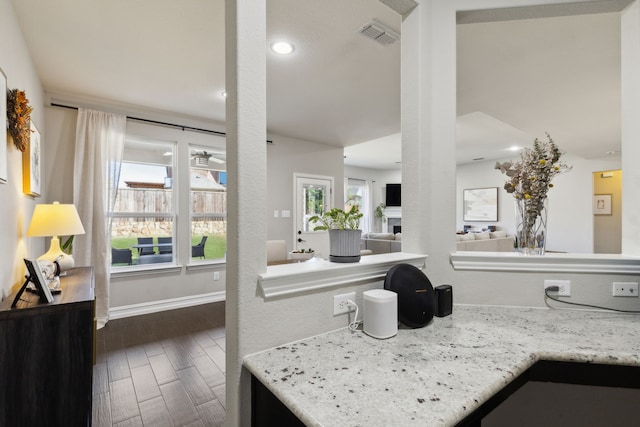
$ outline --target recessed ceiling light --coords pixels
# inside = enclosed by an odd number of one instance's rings
[[[513,146],[508,149],[511,151],[517,151],[521,149],[519,146]]]
[[[271,44],[271,49],[275,52],[282,55],[286,55],[290,54],[294,51],[294,47],[291,43],[282,41],[278,41],[280,42],[275,42]]]
[[[226,90],[224,90],[221,92],[221,96],[224,98],[228,97],[227,96],[227,94]]]

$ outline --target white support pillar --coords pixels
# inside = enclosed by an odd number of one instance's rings
[[[636,163],[640,157],[640,93],[640,2],[636,0],[621,13],[621,56],[622,130],[622,255],[640,255],[640,197],[639,193],[640,183],[640,169]]]
[[[428,270],[441,278],[451,270],[448,255],[455,250],[455,179],[456,174],[455,159],[456,82],[456,15],[454,2],[443,2],[436,0],[422,0],[417,8],[402,22],[402,148],[403,251],[428,254]]]
[[[255,298],[258,275],[266,268],[266,244],[258,244],[266,241],[266,228],[264,220],[266,205],[266,0],[225,0],[226,26],[226,120],[228,167],[228,219],[227,242],[226,323],[227,352],[226,357],[226,426],[250,425],[250,420],[243,408],[250,397],[250,380],[242,371],[242,359],[249,351],[245,331],[252,326],[245,319],[248,310],[242,310]]]

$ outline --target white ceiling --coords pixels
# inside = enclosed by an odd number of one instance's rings
[[[618,12],[458,25],[458,163],[479,157],[492,158],[518,138],[531,141],[549,131],[563,150],[588,158],[604,156],[606,151],[620,151],[620,36]],[[225,118],[224,97],[224,0],[114,0],[104,1],[68,0],[12,0],[36,67],[47,93],[74,95],[223,123]],[[374,147],[347,148],[347,163],[358,161],[357,151],[387,160],[375,167],[399,168],[400,94],[400,42],[385,48],[357,34],[359,28],[374,18],[400,33],[401,17],[376,0],[267,0],[267,43],[286,37],[297,47],[293,55],[283,57],[267,51],[267,122],[270,133],[345,147],[374,139]],[[364,167],[377,160],[360,160]]]

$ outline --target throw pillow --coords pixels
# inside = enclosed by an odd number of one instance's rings
[[[503,231],[499,231],[491,232],[490,235],[491,238],[503,238],[507,237],[507,235],[506,231],[502,230]]]
[[[468,234],[460,235],[461,242],[462,241],[466,241],[475,240],[475,238],[474,233],[466,233]]]
[[[488,232],[475,233],[475,240],[485,240],[490,239],[490,232],[486,231]]]

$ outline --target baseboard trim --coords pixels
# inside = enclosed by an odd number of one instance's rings
[[[117,307],[111,307],[109,310],[109,319],[111,320],[147,314],[176,309],[189,307],[209,303],[225,301],[226,295],[226,291],[220,291],[211,293],[188,296],[170,299],[129,305]]]

